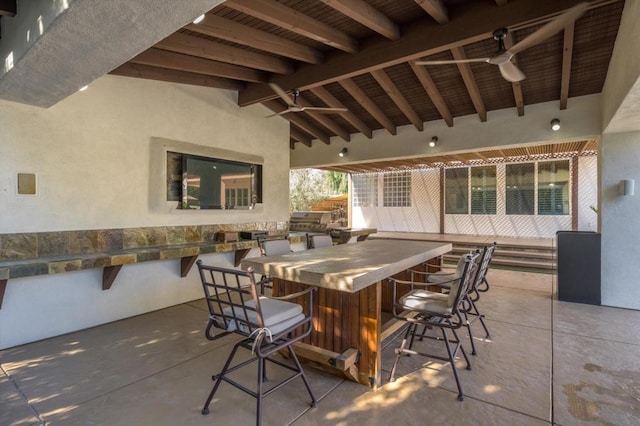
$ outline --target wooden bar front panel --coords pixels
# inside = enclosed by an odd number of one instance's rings
[[[380,281],[356,293],[351,293],[335,290],[321,288],[314,294],[313,311],[314,331],[303,342],[338,353],[342,353],[351,348],[358,350],[360,354],[360,358],[357,364],[359,371],[359,382],[371,386],[380,384],[381,356],[381,346],[380,335],[382,326],[380,317],[382,296],[381,292],[382,286]],[[281,296],[303,290],[307,285],[278,279],[274,279],[273,296]]]

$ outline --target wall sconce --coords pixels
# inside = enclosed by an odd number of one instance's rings
[[[429,147],[435,147],[438,141],[438,137],[437,136],[433,136],[431,139],[431,141],[429,143]]]
[[[551,129],[551,130],[556,131],[560,129],[560,120],[556,118],[555,118],[550,121]]]
[[[619,189],[620,195],[626,196],[630,196],[634,195],[634,180],[632,179],[630,180],[621,180],[619,184]]]
[[[344,148],[340,151],[338,155],[340,156],[338,157],[344,157],[348,153],[348,149],[346,147]]]

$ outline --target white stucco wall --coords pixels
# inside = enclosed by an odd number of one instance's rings
[[[640,26],[638,22],[640,18],[640,1],[634,0],[627,0],[625,4],[616,41],[610,62],[606,80],[602,91],[603,99],[602,118],[604,133],[638,131],[640,127],[638,117],[640,113],[640,55],[638,55],[638,40],[640,40]]]
[[[601,201],[600,205],[602,242],[602,304],[633,309],[640,309],[640,287],[638,277],[640,270],[637,259],[640,258],[640,247],[637,236],[640,235],[640,221],[638,217],[640,210],[640,194],[638,186],[640,182],[640,131],[631,133],[603,134],[601,162]],[[635,196],[620,196],[619,181],[626,179],[634,179],[636,183]]]
[[[260,106],[238,109],[235,92],[106,75],[94,83],[87,91],[77,93],[47,110],[0,100],[0,233],[6,233],[172,225],[288,221],[288,200],[289,126],[285,120],[263,118],[269,112]],[[201,297],[201,288],[195,267],[186,278],[179,278],[179,259],[123,266],[110,291],[101,291],[102,269],[96,269],[30,278],[10,279],[0,311],[0,349],[161,308]],[[151,142],[153,137],[159,137],[264,156],[264,205],[253,211],[163,211],[152,208],[150,165]],[[36,173],[38,181],[37,196],[16,196],[16,176],[18,172]],[[233,253],[203,256],[203,260],[229,266],[233,261]]]

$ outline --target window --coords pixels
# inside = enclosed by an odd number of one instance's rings
[[[262,202],[262,165],[194,155],[185,153],[167,152],[167,201],[180,201],[179,206],[184,209],[223,209],[252,208],[254,204]]]
[[[506,214],[511,215],[534,215],[535,179],[535,163],[524,163],[522,164],[510,164],[506,165]]]
[[[374,175],[352,175],[353,201],[353,207],[378,207],[378,174]]]
[[[475,167],[471,167],[471,214],[496,214],[496,166],[492,165],[491,166]]]
[[[468,203],[468,189],[469,169],[465,167],[466,168],[456,168],[446,169],[445,174],[445,214],[469,214]]]
[[[411,172],[400,172],[398,173],[389,173],[384,175],[383,180],[383,207],[411,207]]]
[[[559,161],[554,161],[538,163],[538,215],[569,215],[569,179],[570,175],[569,160],[561,160]]]

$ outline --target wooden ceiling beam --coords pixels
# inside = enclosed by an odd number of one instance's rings
[[[347,16],[353,20],[365,26],[391,40],[396,40],[400,38],[400,30],[397,24],[385,15],[373,7],[362,0],[321,0],[323,3]]]
[[[402,94],[401,92],[388,76],[383,69],[373,71],[371,74],[381,87],[407,118],[419,131],[424,131],[423,120],[418,115],[410,104]]]
[[[324,114],[312,111],[306,111],[304,112],[320,124],[347,142],[351,141],[349,132],[336,123],[328,114]],[[304,107],[309,107],[314,106],[307,100],[302,95],[298,95],[297,100],[298,104]]]
[[[126,63],[108,73],[110,74],[131,77],[186,84],[200,86],[231,90],[241,90],[246,86],[243,82],[212,76],[162,68],[155,67],[141,64]]]
[[[130,60],[129,62],[169,69],[178,70],[221,77],[252,82],[266,82],[268,77],[265,72],[245,67],[188,55],[160,49],[152,48],[147,50]]]
[[[311,92],[319,98],[326,104],[331,107],[338,108],[347,108],[326,89],[320,86],[310,89]],[[342,118],[346,120],[351,125],[370,139],[372,138],[372,130],[360,119],[356,115],[349,111],[348,111],[341,114]]]
[[[345,79],[338,82],[357,102],[361,104],[366,111],[392,135],[396,135],[397,131],[395,125],[364,92],[352,79]]]
[[[402,36],[400,40],[394,41],[375,36],[362,42],[361,50],[354,54],[338,52],[327,57],[325,62],[317,65],[303,64],[292,74],[287,76],[278,75],[272,76],[271,81],[282,87],[294,87],[305,90],[370,72],[374,70],[389,67],[444,51],[452,47],[472,43],[490,38],[497,21],[501,26],[510,27],[537,19],[541,16],[550,16],[561,12],[577,4],[581,0],[521,0],[498,7],[489,2],[475,2],[457,10],[455,19],[446,25],[435,24],[429,16],[401,27]],[[239,95],[239,105],[245,106],[276,97],[268,85],[251,83]]]
[[[311,137],[307,136],[303,131],[299,130],[296,126],[292,125],[290,127],[290,137],[303,144],[307,146],[308,147],[312,147],[312,141]]]
[[[524,116],[524,102],[522,88],[520,82],[512,82],[512,89],[517,110],[518,116]],[[512,33],[508,32],[506,37],[504,40],[505,47],[508,49],[513,46],[513,40]],[[511,62],[517,65],[517,56],[513,56]]]
[[[455,154],[451,154],[448,156],[452,158],[456,161],[458,161],[466,165],[467,163],[468,165],[468,160],[465,158],[459,155]]]
[[[575,22],[572,22],[564,28],[564,34],[563,58],[562,67],[561,83],[560,104],[560,109],[563,110],[567,109],[567,105],[569,94],[570,77],[571,71],[574,37]]]
[[[281,115],[281,117],[289,121],[297,126],[301,129],[328,145],[330,142],[330,136],[326,133],[318,128],[302,117],[300,117],[300,113],[289,113]],[[273,100],[269,101],[263,102],[264,105],[275,113],[279,113],[287,109],[287,108],[277,101]]]
[[[462,77],[472,102],[480,118],[481,122],[486,122],[487,118],[487,112],[474,76],[471,70],[470,64],[466,63],[458,63],[457,66]],[[454,59],[459,60],[467,59],[467,57],[463,47],[455,47],[451,49]]]
[[[294,68],[292,63],[276,57],[262,54],[216,42],[203,38],[189,35],[182,33],[175,33],[158,43],[154,47],[175,52],[233,64],[281,74],[289,74],[293,72]]]
[[[16,15],[17,11],[16,0],[0,0],[0,16],[14,17]]]
[[[474,152],[475,155],[480,159],[484,161],[488,161],[488,158],[481,152]]]
[[[226,0],[224,5],[233,9],[293,32],[325,44],[348,53],[354,53],[358,51],[358,41],[348,35],[282,4],[271,0]]]
[[[409,64],[418,79],[429,97],[448,127],[453,127],[453,117],[444,99],[427,70],[425,66],[418,66],[411,62]]]
[[[448,10],[441,0],[415,0],[416,4],[423,8],[428,14],[440,24],[444,24],[449,22]]]
[[[314,48],[300,44],[278,36],[208,13],[203,21],[197,24],[190,23],[184,28],[198,33],[225,40],[241,45],[248,46],[260,50],[308,63],[317,64],[323,62],[324,58],[323,53]]]

